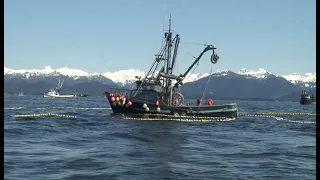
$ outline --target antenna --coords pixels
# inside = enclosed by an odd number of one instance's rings
[[[169,34],[171,31],[171,14],[170,12],[169,19]]]

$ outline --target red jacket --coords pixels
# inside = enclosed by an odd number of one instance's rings
[[[197,104],[198,106],[202,104],[202,100],[201,99],[197,99]]]

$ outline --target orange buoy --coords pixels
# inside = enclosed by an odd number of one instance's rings
[[[127,102],[128,106],[131,106],[133,104],[131,103],[133,102],[129,101]]]
[[[111,102],[114,102],[115,101],[115,97],[113,95],[110,99]]]

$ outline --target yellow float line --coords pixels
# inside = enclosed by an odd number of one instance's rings
[[[57,114],[47,113],[45,114],[31,114],[17,115],[13,115],[11,116],[16,118],[31,117],[53,117],[51,116],[55,117],[70,118],[76,118],[76,116],[65,115]]]
[[[5,110],[12,110],[25,109],[25,107],[4,107]]]
[[[96,108],[92,107],[93,108],[88,107],[88,108],[74,107],[43,107],[41,108],[35,108],[38,109],[112,109],[110,108],[99,108],[101,107]]]
[[[224,121],[231,121],[237,119],[235,118],[217,117],[205,117],[187,116],[177,116],[161,114],[145,114],[141,115],[131,115],[131,117],[125,116],[119,116],[115,115],[112,117],[117,118],[135,120],[154,120],[171,121],[175,121],[192,122],[205,122]],[[155,117],[147,117],[149,116],[157,116]],[[139,117],[133,117],[135,116],[141,116]]]
[[[273,118],[279,121],[285,121],[294,123],[309,124],[316,124],[316,121],[297,121],[285,119],[281,117],[272,116],[268,115],[253,115],[247,114],[249,115],[244,115],[242,116],[253,117],[262,117],[269,118]]]
[[[171,118],[189,118],[196,119],[194,118],[198,119],[202,118],[203,119],[225,119],[228,117],[212,117],[206,116],[208,117],[192,116],[186,116],[180,115],[174,116],[176,115],[160,114],[154,114],[150,113],[148,114],[131,114],[130,116],[144,116],[141,118],[147,118],[147,116],[157,116],[158,118],[160,117]],[[121,116],[115,115],[113,116],[117,117],[121,117]],[[123,117],[129,117],[127,116],[122,116]],[[164,119],[162,118],[160,118],[160,119]]]
[[[34,109],[38,109],[45,110],[52,109],[110,109],[112,108],[102,107],[71,107],[65,106],[67,107],[39,107]],[[26,109],[26,107],[4,107],[5,110],[15,110],[22,109]],[[31,107],[30,109],[32,109]]]
[[[238,115],[250,114],[255,115],[290,115],[295,116],[293,115],[310,116],[316,116],[316,113],[297,112],[264,112],[256,113],[242,112],[238,112]],[[59,107],[45,107],[35,108],[38,109],[110,109],[112,108],[102,107],[90,107],[84,108],[78,107],[63,106]],[[23,109],[27,109],[24,107],[6,107],[3,109],[10,110],[14,110]],[[162,115],[160,116],[164,116],[166,115]],[[189,117],[191,116],[187,116],[185,117]],[[179,116],[182,117],[184,116]],[[146,115],[148,115],[147,113]],[[152,115],[151,113],[150,115]],[[169,114],[168,116],[170,116]]]
[[[155,121],[174,121],[191,122],[214,122],[231,121],[237,119],[235,118],[218,119],[188,119],[172,118],[164,118],[166,119],[160,118],[130,118],[126,117],[123,119],[138,120]]]
[[[290,115],[295,116],[299,115],[304,116],[316,116],[316,113],[312,113],[296,112],[268,112],[254,113],[242,112],[238,112],[238,115],[244,115],[248,114],[255,115]]]

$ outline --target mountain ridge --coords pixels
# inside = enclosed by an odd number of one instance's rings
[[[113,81],[113,82],[122,86],[132,83],[136,80],[136,75],[141,77],[145,76],[146,72],[140,70],[134,69],[119,70],[119,71],[100,73],[88,73],[82,70],[76,69],[71,69],[66,67],[62,68],[54,69],[49,66],[46,66],[42,69],[35,69],[23,70],[25,69],[16,70],[4,67],[4,75],[9,75],[14,76],[18,75],[23,77],[28,78],[32,76],[57,76],[61,75],[76,79],[82,77],[93,78],[101,76]],[[270,72],[262,68],[258,68],[258,70],[250,70],[243,68],[238,71],[239,72],[235,72],[228,70],[217,70],[211,74],[217,76],[225,76],[229,73],[233,73],[244,76],[248,78],[264,79],[271,75],[282,77],[288,81],[294,84],[300,84],[306,87],[315,87],[316,81],[316,73],[305,73],[303,76],[297,73],[293,73],[286,75],[277,75]],[[192,74],[188,74],[184,83],[194,82],[195,81],[210,75],[210,73],[194,73]]]
[[[309,73],[302,75],[294,73],[289,75],[281,76],[273,74],[264,69],[260,68],[256,70],[240,69],[237,73],[230,70],[217,70],[211,74],[207,73],[189,74],[180,89],[186,98],[206,97],[210,96],[216,99],[261,100],[275,100],[298,101],[300,96],[301,90],[305,88],[316,94],[316,79],[315,74]],[[64,79],[64,85],[61,92],[68,93],[78,93],[83,92],[90,95],[96,95],[100,96],[110,88],[135,88],[135,84],[136,76],[145,76],[145,72],[139,70],[133,69],[122,70],[114,72],[98,73],[88,73],[84,71],[76,69],[70,69],[66,67],[58,69],[54,69],[47,65],[44,69],[38,70],[34,69],[28,70],[15,70],[4,67],[4,92],[11,94],[19,93],[22,88],[25,94],[42,94],[55,87],[59,79]]]

